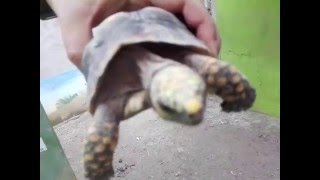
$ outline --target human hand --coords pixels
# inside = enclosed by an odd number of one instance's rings
[[[190,28],[195,30],[195,35],[207,45],[213,53],[217,56],[220,50],[220,38],[212,18],[208,13],[203,4],[198,0],[67,0],[69,1],[61,0],[47,0],[50,5],[57,15],[61,26],[62,37],[69,59],[79,68],[81,65],[82,54],[85,47],[92,37],[92,28],[98,25],[107,17],[119,11],[131,11],[140,9],[147,6],[153,6],[161,8],[173,13],[182,14],[186,23]]]

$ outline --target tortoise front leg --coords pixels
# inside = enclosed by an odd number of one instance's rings
[[[196,54],[189,54],[184,57],[185,63],[197,71],[204,79],[207,85],[208,92],[211,94],[216,94],[222,98],[223,102],[221,105],[223,110],[227,112],[234,111],[238,111],[245,110],[251,107],[255,100],[256,96],[255,90],[249,83],[245,76],[240,73],[236,68],[227,63],[212,57]]]
[[[93,124],[90,126],[89,131],[85,144],[84,158],[85,176],[90,179],[107,179],[115,174],[112,166],[113,156],[118,141],[119,121],[127,119],[143,111],[150,107],[146,90],[143,90],[132,93],[128,93],[127,98],[120,98],[112,100],[105,104],[98,105],[93,117]],[[119,110],[124,102],[124,109],[119,111]]]
[[[118,138],[118,128],[119,124],[116,119],[112,112],[109,112],[107,106],[102,104],[97,107],[97,108],[93,118],[93,124],[89,128],[89,133],[85,141],[85,145],[83,158],[85,171],[85,176],[90,179],[97,179],[102,178],[107,179],[112,176],[113,176],[114,172],[112,165],[113,155],[115,149],[117,144]]]

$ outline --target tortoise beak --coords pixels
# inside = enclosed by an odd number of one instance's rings
[[[204,104],[203,103],[200,99],[194,99],[187,101],[184,106],[186,114],[187,115],[190,122],[190,124],[194,125],[198,124],[202,121],[203,115]]]
[[[187,114],[191,116],[194,115],[195,115],[202,111],[203,107],[203,104],[201,100],[196,99],[192,99],[188,101],[184,104],[184,107]]]

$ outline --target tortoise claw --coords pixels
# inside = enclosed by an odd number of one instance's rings
[[[113,176],[114,178],[114,173],[113,169],[110,170],[105,172],[104,174],[98,175],[93,176],[93,174],[90,175],[86,174],[86,178],[90,179],[91,180],[110,180]]]
[[[110,170],[105,172],[105,173],[100,175],[92,174],[87,173],[85,176],[87,178],[91,180],[110,180],[113,176],[114,178],[114,172],[113,168],[111,169]]]
[[[249,87],[247,87],[242,93],[234,95],[234,100],[232,101],[228,101],[224,100],[221,104],[222,110],[226,112],[237,112],[246,110],[252,107],[256,97],[256,93],[254,89]]]

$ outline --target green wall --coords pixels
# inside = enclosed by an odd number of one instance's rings
[[[257,91],[257,99],[252,109],[258,111],[271,115],[279,117],[280,115],[280,0],[274,0],[216,0],[216,18],[218,29],[222,39],[222,45],[220,58],[229,62],[230,62],[244,72]]]
[[[65,155],[59,140],[50,124],[49,120],[41,103],[40,104],[40,137],[43,141],[44,145],[47,150],[40,152],[40,180],[77,180],[72,169]]]

